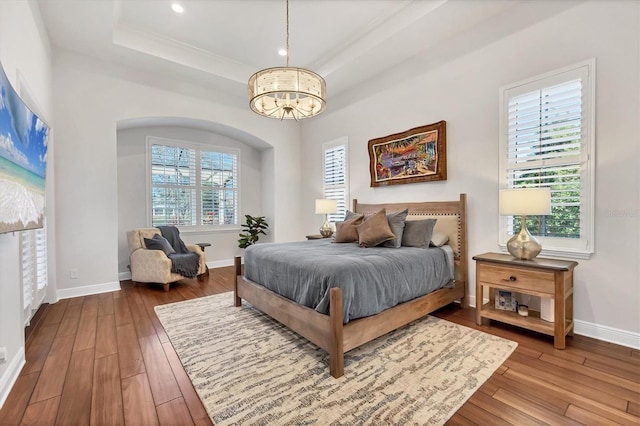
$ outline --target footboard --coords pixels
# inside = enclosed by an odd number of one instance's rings
[[[330,374],[336,378],[341,377],[344,372],[342,291],[338,288],[331,289],[330,296],[330,310],[329,315],[325,315],[305,306],[296,303],[273,292],[245,278],[242,273],[240,257],[235,257],[235,266],[236,278],[234,288],[234,306],[239,307],[243,298],[258,309],[328,352],[330,356]]]

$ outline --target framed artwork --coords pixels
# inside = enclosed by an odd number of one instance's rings
[[[441,121],[436,123],[415,128],[399,133],[371,140],[368,143],[368,147],[370,162],[371,187],[420,182],[446,180],[446,121]]]
[[[49,136],[49,128],[26,104],[11,85],[1,65],[0,66],[0,233],[4,233],[44,227],[45,213],[45,188],[47,151]]]

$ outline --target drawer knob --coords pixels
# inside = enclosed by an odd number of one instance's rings
[[[516,277],[512,275],[512,276],[509,277],[509,280],[513,282],[517,280],[517,279]]]

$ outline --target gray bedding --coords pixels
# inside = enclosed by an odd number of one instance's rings
[[[434,248],[415,248],[411,247],[389,248],[384,247],[362,248],[356,243],[335,244],[331,239],[323,239],[288,243],[269,243],[252,245],[245,250],[245,277],[287,298],[324,314],[328,314],[330,288],[341,287],[343,296],[343,319],[346,324],[349,320],[373,315],[398,304],[429,293],[447,285],[453,277],[453,254],[450,247]]]

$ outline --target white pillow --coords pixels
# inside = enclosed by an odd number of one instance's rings
[[[436,231],[435,230],[432,234],[430,242],[431,247],[432,246],[439,247],[445,244],[449,241],[449,239],[448,235],[442,232]]]

